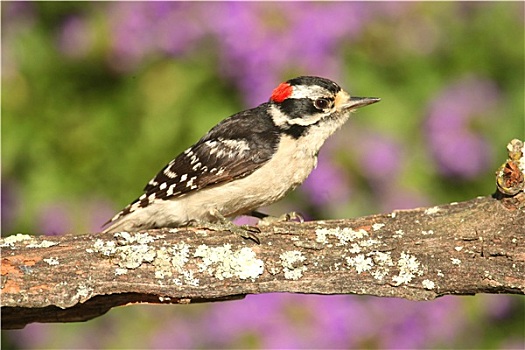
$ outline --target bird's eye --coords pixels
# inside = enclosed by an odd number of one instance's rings
[[[328,99],[324,98],[320,98],[314,101],[314,107],[320,110],[324,110],[330,107],[331,105],[331,101]]]

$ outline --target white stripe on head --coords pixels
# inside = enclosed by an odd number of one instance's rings
[[[290,125],[299,125],[306,126],[311,125],[316,123],[327,115],[324,113],[318,113],[311,115],[291,119],[276,106],[271,106],[270,113],[272,115],[273,121],[277,126]]]
[[[304,98],[308,98],[312,100],[315,100],[322,97],[328,97],[333,94],[329,91],[319,86],[311,85],[294,85],[292,90],[292,94],[288,98],[300,99]]]

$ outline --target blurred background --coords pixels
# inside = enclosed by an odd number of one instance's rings
[[[340,3],[149,2],[1,2],[2,75],[2,236],[20,232],[51,235],[100,231],[101,224],[139,195],[142,188],[165,164],[225,117],[266,101],[277,83],[299,75],[320,75],[334,80],[354,95],[381,97],[383,102],[358,111],[342,129],[330,139],[320,153],[318,167],[300,189],[264,211],[276,215],[295,210],[312,219],[344,218],[470,199],[495,192],[494,171],[506,158],[505,144],[513,138],[524,138],[524,2],[350,2]],[[448,348],[524,349],[524,298],[500,295],[479,295],[471,297],[444,297],[428,303],[373,297],[266,294],[231,302],[201,305],[120,307],[95,320],[77,324],[32,324],[22,330],[2,332],[2,349],[219,348],[366,348],[375,349]]]

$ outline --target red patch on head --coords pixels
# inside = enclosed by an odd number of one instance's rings
[[[270,100],[277,103],[281,103],[282,102],[286,99],[291,96],[293,89],[293,88],[290,84],[286,83],[281,83],[280,85],[273,90]]]

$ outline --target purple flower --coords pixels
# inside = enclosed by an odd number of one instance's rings
[[[259,347],[271,349],[294,348],[298,349],[327,348],[337,349],[362,347],[371,342],[380,348],[420,348],[426,345],[452,342],[462,330],[461,326],[465,321],[461,313],[457,313],[459,302],[457,298],[442,298],[431,302],[423,303],[391,298],[383,298],[281,294],[265,294],[267,295],[249,296],[244,300],[212,305],[199,326],[208,330],[206,338],[196,339],[193,347],[229,348],[249,338]],[[385,318],[385,309],[391,317]]]
[[[1,4],[2,10],[1,16],[2,24],[2,76],[3,80],[16,77],[20,63],[16,53],[18,36],[28,32],[34,25],[36,21],[35,4],[29,1],[16,1],[11,2],[5,2]]]
[[[242,339],[251,335],[260,347],[270,349],[293,348],[346,348],[352,335],[351,329],[353,324],[367,324],[358,322],[359,316],[359,311],[365,311],[356,303],[352,303],[352,299],[344,296],[305,296],[289,294],[264,294],[266,295],[249,296],[244,300],[218,304],[213,306],[210,313],[206,316],[204,328],[209,329],[208,337],[212,342],[203,345],[210,347],[228,348]],[[346,316],[355,317],[354,321]]]
[[[257,225],[259,219],[249,216],[240,216],[236,218],[232,221],[237,225]]]
[[[9,340],[15,344],[20,348],[30,349],[33,348],[41,348],[43,344],[48,344],[52,337],[49,331],[50,325],[46,324],[37,323],[33,323],[27,325],[24,329],[16,330],[11,330],[3,334],[8,336]]]
[[[342,203],[346,202],[350,196],[351,192],[351,188],[349,186],[349,180],[347,179],[343,170],[329,160],[327,155],[324,150],[321,150],[316,169],[315,168],[301,187],[302,191],[307,194],[312,204],[319,206]]]
[[[3,334],[7,335],[12,343],[17,345],[21,349],[40,349],[44,348],[65,349],[100,349],[106,347],[103,345],[109,343],[108,339],[114,339],[113,327],[116,320],[111,324],[98,319],[97,321],[89,323],[85,323],[86,327],[81,332],[80,328],[73,337],[65,334],[63,329],[60,331],[56,324],[32,323],[27,325],[24,329],[16,330],[11,330]],[[71,325],[68,327],[75,327]]]
[[[359,164],[365,178],[377,185],[384,184],[393,184],[401,171],[404,160],[402,156],[402,148],[400,144],[386,135],[382,135],[369,131],[359,133],[358,138],[353,144],[355,151],[359,157]]]
[[[193,347],[222,348],[228,348],[250,334],[258,335],[262,330],[269,333],[274,324],[282,324],[279,311],[282,306],[282,297],[278,294],[265,294],[263,295],[251,295],[242,300],[214,304],[209,306],[205,315],[200,321],[197,321],[198,327],[206,330],[206,337],[199,337],[198,334],[193,336]]]
[[[90,201],[86,201],[85,209],[88,214],[87,228],[88,232],[100,232],[103,226],[115,213],[115,208],[106,200],[95,199]]]
[[[425,127],[431,154],[437,163],[439,171],[446,176],[467,179],[475,177],[482,172],[487,170],[492,160],[492,156],[487,139],[470,127],[474,120],[489,118],[499,99],[499,91],[493,82],[484,79],[473,77],[467,77],[450,86],[437,97],[431,104]]]
[[[64,203],[60,203],[56,202],[58,203],[49,204],[41,208],[38,217],[38,222],[37,226],[38,230],[46,235],[61,235],[67,232],[71,232],[73,228],[73,224],[71,220],[69,207]]]
[[[456,312],[460,304],[456,297],[444,297],[430,302],[417,302],[393,298],[382,298],[378,300],[369,299],[368,309],[371,317],[377,319],[375,335],[381,343],[379,348],[392,349],[413,349],[427,347],[431,344],[449,344],[461,333],[465,320],[462,313]],[[385,310],[388,310],[389,317],[385,317]]]
[[[199,4],[193,4],[189,2],[120,2],[109,5],[109,19],[112,26],[111,41],[114,59],[111,63],[116,70],[123,71],[133,69],[147,56],[158,53],[167,53],[178,56],[193,48],[204,33],[204,28],[197,11]]]
[[[336,54],[345,46],[340,44],[345,40],[348,42],[357,35],[368,18],[366,10],[367,5],[359,3],[245,3],[216,3],[214,11],[207,12],[208,21],[218,41],[222,72],[229,78],[233,78],[247,99],[249,105],[256,105],[268,99],[269,93],[281,76],[290,72],[314,74],[336,79],[340,74],[341,68],[340,55]]]
[[[35,7],[34,3],[27,1],[21,1],[19,2],[7,2],[2,5],[2,19],[3,23],[2,28],[7,32],[11,29],[11,25],[17,28],[33,25],[35,21]]]
[[[477,305],[479,309],[483,311],[490,320],[494,322],[503,322],[506,318],[511,317],[519,310],[522,309],[522,303],[520,306],[520,300],[514,296],[506,295],[482,295],[477,298]]]
[[[379,209],[383,212],[390,212],[394,210],[410,209],[413,208],[428,206],[431,202],[422,193],[409,189],[401,187],[397,182],[382,186],[373,189],[377,197],[376,203],[379,203]]]
[[[334,135],[324,149],[343,149],[350,159],[358,164],[353,167],[360,172],[360,176],[367,182],[370,193],[366,196],[371,199],[371,203],[375,203],[377,210],[387,212],[397,209],[404,209],[423,206],[429,203],[422,193],[416,192],[403,185],[401,175],[406,162],[405,152],[401,144],[387,135],[374,132],[349,125],[349,127]],[[365,206],[371,211],[370,203],[363,203],[359,206]],[[350,180],[345,179],[347,185],[353,183],[351,177]],[[353,191],[358,188],[351,187]],[[350,177],[346,172],[346,178]],[[348,142],[349,138],[353,142]]]
[[[364,317],[367,313],[366,297],[348,296],[341,295],[327,296],[322,296],[318,295],[309,297],[305,300],[315,316],[315,321],[312,332],[312,337],[316,348],[353,348],[358,347],[361,342],[374,334],[375,324],[375,320],[371,317]]]
[[[93,44],[94,38],[87,22],[84,18],[77,16],[71,16],[65,20],[59,33],[58,44],[60,51],[71,58],[84,58],[89,52]]]
[[[176,317],[172,317],[158,326],[155,333],[151,338],[149,348],[154,349],[185,349],[196,348],[201,340],[200,335],[195,333],[195,325],[186,318]]]
[[[268,100],[270,93],[282,76],[289,77],[289,73],[319,75],[339,80],[342,65],[340,52],[358,36],[379,7],[374,5],[361,2],[333,3],[257,3],[235,2],[209,3],[177,3],[151,2],[123,3],[109,5],[109,17],[113,27],[112,44],[114,59],[112,65],[119,70],[130,70],[149,55],[161,52],[179,56],[201,45],[216,44],[219,63],[218,72],[233,81],[243,93],[249,105],[255,105]]]

